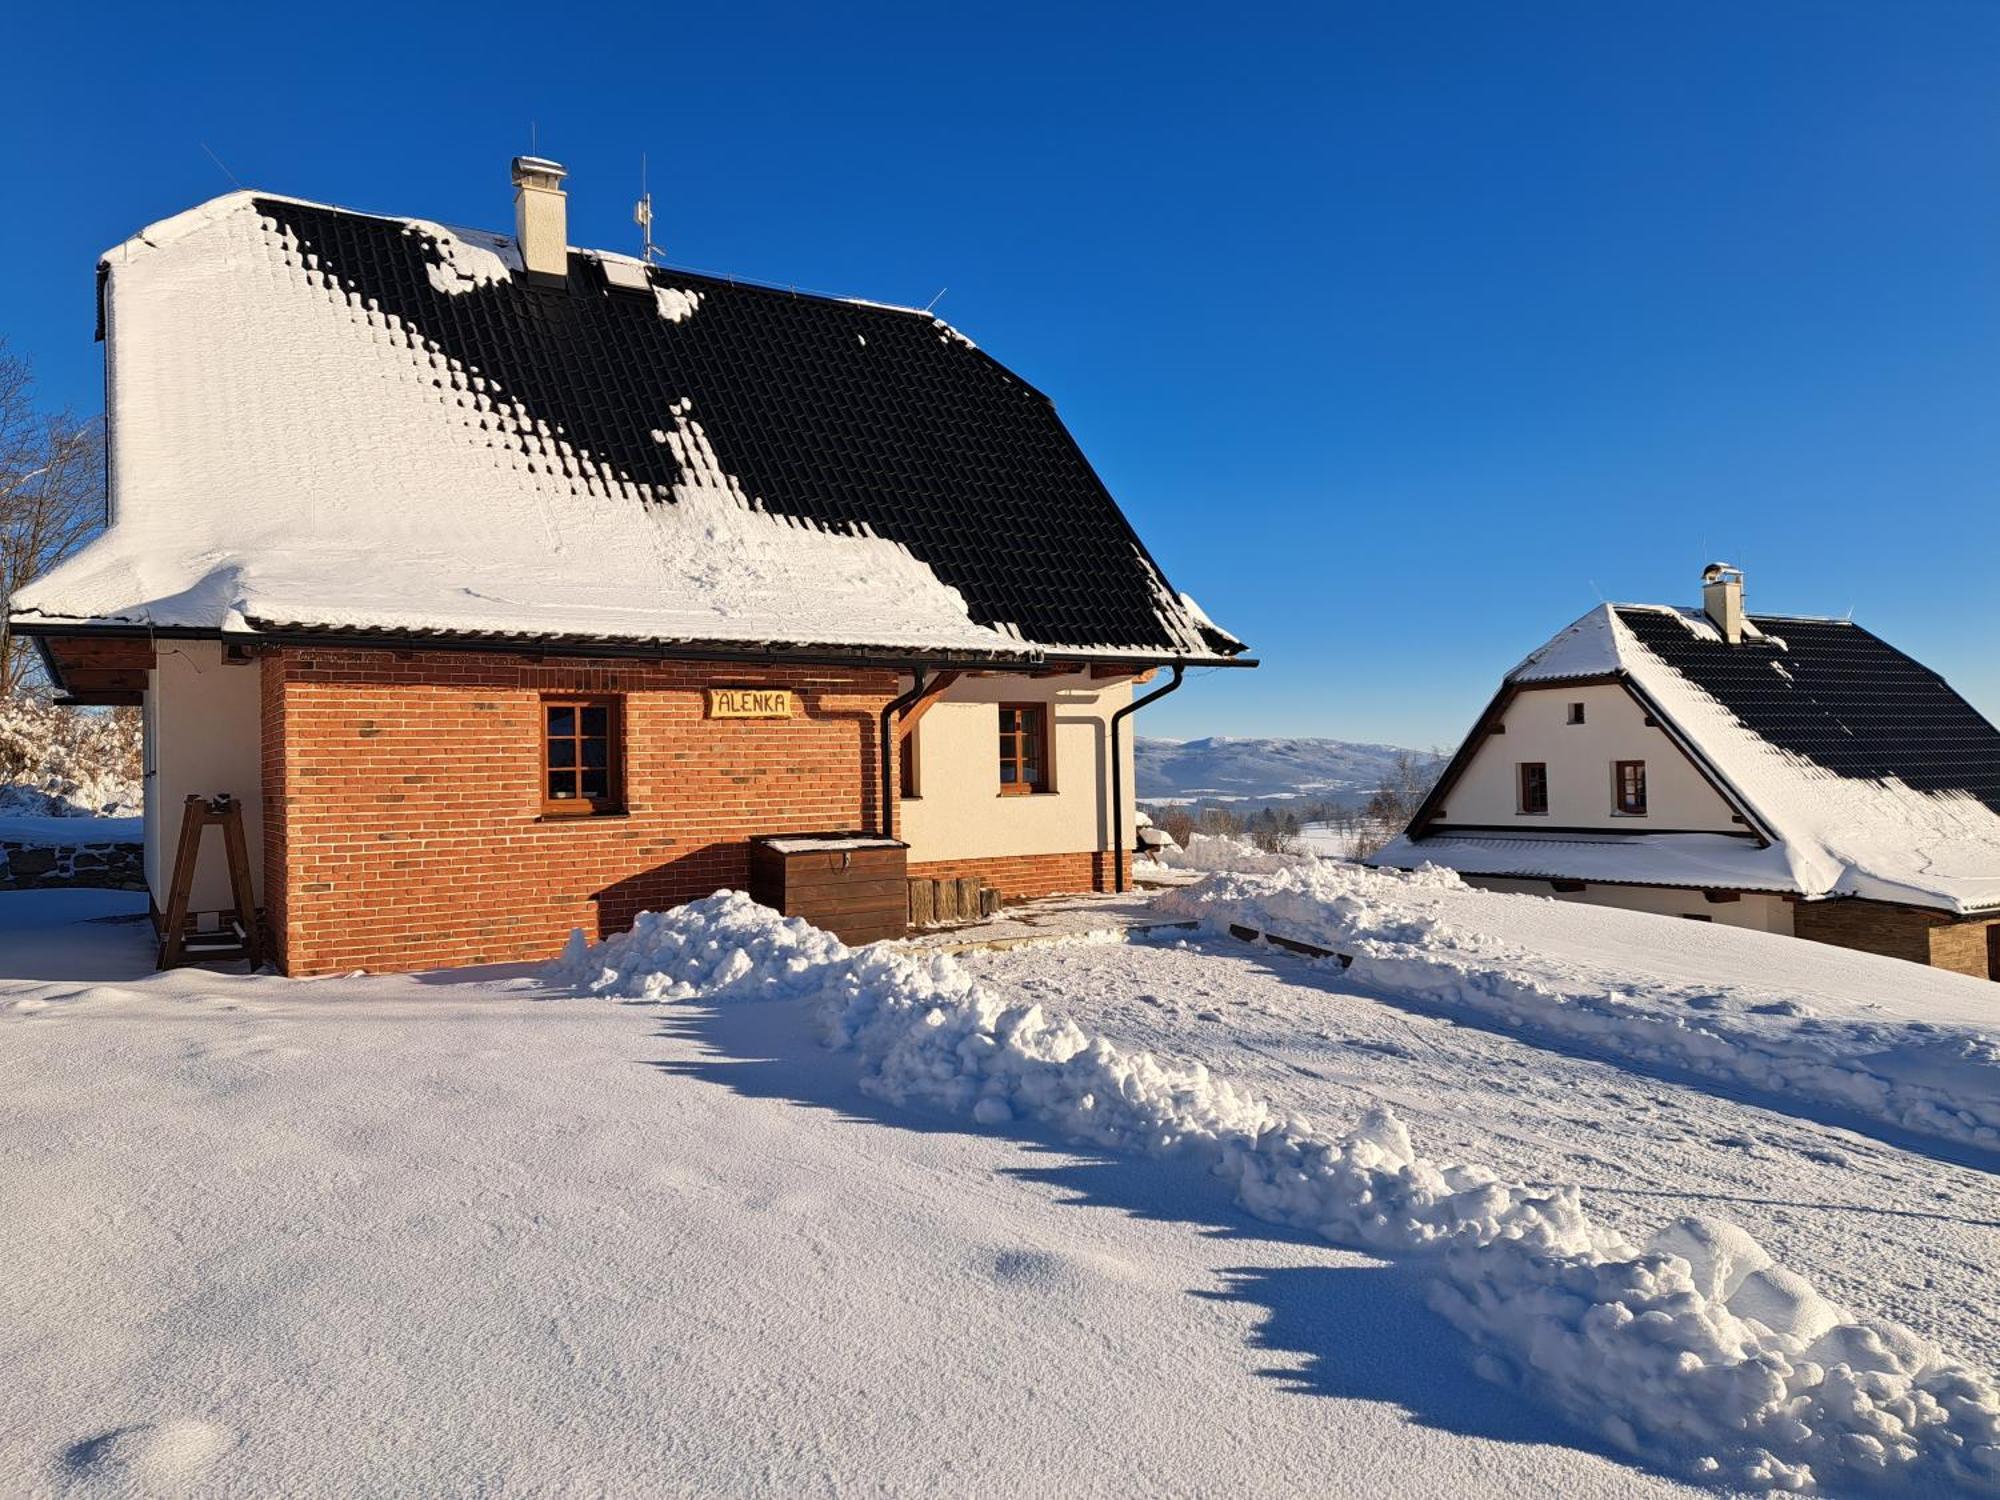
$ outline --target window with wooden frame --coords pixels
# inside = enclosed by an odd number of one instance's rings
[[[1585,704],[1581,702],[1570,702],[1568,706],[1567,723],[1571,725],[1583,725],[1586,721]]]
[[[899,776],[899,797],[905,800],[920,800],[919,741],[920,727],[912,726],[902,736],[900,741],[898,766]]]
[[[1048,718],[1047,704],[999,704],[999,729],[1000,793],[1005,796],[1049,791]]]
[[[611,697],[550,696],[543,699],[542,807],[545,815],[582,816],[623,811],[621,701]]]
[[[1647,812],[1646,764],[1643,760],[1617,761],[1614,766],[1614,808],[1619,815],[1644,816]]]
[[[1518,777],[1518,811],[1525,815],[1545,815],[1549,811],[1547,763],[1519,763],[1517,767]]]

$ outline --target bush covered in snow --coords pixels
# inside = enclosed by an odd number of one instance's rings
[[[133,816],[141,810],[141,733],[138,711],[62,708],[25,695],[0,699],[0,814],[36,817]]]
[[[577,933],[549,977],[587,992],[649,1001],[803,1002],[829,1046],[856,1054],[864,1088],[884,1099],[942,1109],[991,1127],[1022,1119],[1101,1148],[1179,1157],[1227,1179],[1250,1212],[1382,1254],[1418,1256],[1434,1270],[1434,1305],[1477,1344],[1480,1371],[1534,1395],[1632,1455],[1710,1482],[1795,1491],[1859,1481],[1905,1493],[2000,1494],[2000,1388],[1903,1329],[1850,1317],[1730,1224],[1682,1219],[1640,1246],[1590,1220],[1574,1187],[1513,1184],[1477,1166],[1439,1165],[1418,1154],[1403,1125],[1379,1107],[1338,1140],[1197,1066],[1179,1066],[1125,1051],[1033,1006],[1008,1006],[948,956],[913,957],[880,945],[855,951],[797,919],[785,919],[733,892],[641,918],[632,930],[592,947]]]

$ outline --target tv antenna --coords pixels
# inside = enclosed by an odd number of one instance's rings
[[[647,185],[647,154],[641,153],[641,194],[633,210],[633,221],[640,227],[642,235],[642,259],[645,264],[652,265],[658,253],[652,237],[654,214],[650,192]]]

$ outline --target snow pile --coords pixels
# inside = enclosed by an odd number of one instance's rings
[[[436,253],[427,263],[427,277],[432,287],[449,295],[458,295],[509,278],[521,265],[518,250],[505,238],[466,231],[456,233],[438,224],[422,220],[411,220],[405,231],[406,235],[426,237]],[[319,270],[317,257],[305,257],[307,269]]]
[[[880,946],[851,951],[833,937],[727,892],[670,912],[642,914],[632,931],[591,947],[578,933],[548,977],[591,993],[654,1001],[800,1001],[829,1045],[858,1055],[864,1089],[894,1102],[939,1108],[992,1127],[1023,1118],[1098,1147],[1186,1158],[1229,1180],[1250,1212],[1384,1254],[1423,1254],[1436,1273],[1434,1305],[1480,1345],[1479,1370],[1537,1395],[1589,1430],[1637,1456],[1713,1482],[1796,1490],[1855,1478],[1909,1491],[2000,1494],[2000,1389],[1898,1327],[1856,1321],[1728,1224],[1684,1219],[1641,1248],[1590,1221],[1574,1187],[1529,1188],[1473,1166],[1441,1166],[1418,1155],[1400,1121],[1378,1108],[1338,1142],[1197,1065],[1179,1066],[1122,1050],[1032,1006],[1007,1006],[947,955],[919,960]]]
[[[1164,846],[1152,851],[1154,860],[1166,868],[1201,872],[1226,871],[1230,870],[1269,872],[1311,862],[1310,855],[1261,851],[1247,840],[1225,835],[1197,833],[1190,834],[1186,847]]]
[[[0,816],[11,818],[128,818],[141,812],[140,729],[136,712],[108,713],[61,708],[23,696],[0,699]]]
[[[1781,937],[1705,925],[1699,934],[1672,918],[1468,889],[1456,874],[1433,865],[1405,873],[1324,862],[1224,872],[1156,898],[1156,908],[1224,932],[1231,924],[1320,946],[1352,959],[1349,975],[1368,988],[1647,1063],[1664,1064],[1771,1093],[1790,1094],[1924,1134],[1991,1147],[2000,1146],[2000,1032],[1955,1018],[1980,1011],[1987,997],[1978,982]],[[1881,999],[1832,1015],[1817,985],[1800,971],[1839,962],[1863,984],[1882,983]],[[1644,949],[1667,945],[1685,954],[1727,950],[1729,959],[1665,978]],[[1892,1009],[1899,991],[1944,997],[1948,1008],[1933,1012],[1911,999]],[[1758,984],[1718,983],[1701,973],[1758,974]],[[1541,947],[1494,935],[1495,930],[1536,935]]]
[[[679,323],[697,311],[702,295],[697,291],[660,286],[653,286],[653,292],[659,316],[669,322]]]

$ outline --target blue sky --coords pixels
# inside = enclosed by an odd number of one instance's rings
[[[1145,716],[1148,733],[1314,734],[1425,745],[1455,742],[1505,666],[1600,598],[1693,602],[1700,564],[1719,556],[1747,569],[1752,609],[1854,615],[1949,677],[1992,718],[2000,712],[2000,6],[1990,3],[1332,4],[1304,7],[518,7],[35,7],[10,23],[17,58],[3,125],[11,200],[0,220],[0,334],[35,362],[49,398],[99,409],[100,353],[91,341],[94,256],[144,223],[231,188],[206,145],[245,186],[489,228],[510,222],[507,160],[531,139],[570,167],[572,240],[630,249],[640,151],[649,153],[660,240],[675,264],[884,300],[929,303],[1050,394],[1175,581],[1258,650],[1261,672],[1208,674]]]

